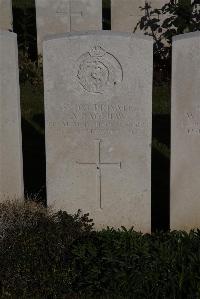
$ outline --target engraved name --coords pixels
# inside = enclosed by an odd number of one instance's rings
[[[136,131],[143,130],[148,125],[144,118],[142,109],[132,106],[134,105],[116,104],[84,104],[66,105],[66,104],[62,106],[63,116],[59,121],[52,121],[48,123],[48,126],[52,128],[76,128],[87,131],[93,134],[102,132],[110,134],[124,130],[132,133],[136,133]]]

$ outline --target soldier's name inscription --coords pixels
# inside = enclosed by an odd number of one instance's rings
[[[110,130],[116,132],[124,130],[133,134],[141,132],[147,127],[148,123],[142,115],[144,115],[144,111],[140,108],[133,105],[127,105],[119,103],[117,104],[108,104],[104,103],[102,104],[73,104],[75,105],[64,104],[61,108],[63,112],[62,114],[63,118],[59,121],[52,121],[48,122],[48,126],[54,128],[62,127],[69,128],[78,128],[84,130],[89,130],[90,133],[98,133],[99,130]],[[138,115],[142,116],[139,119]]]

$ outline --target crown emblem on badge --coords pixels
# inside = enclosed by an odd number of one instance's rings
[[[106,53],[106,52],[101,46],[97,45],[93,47],[89,52],[91,57],[101,57],[105,55]]]

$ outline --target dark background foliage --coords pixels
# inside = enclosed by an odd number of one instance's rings
[[[18,44],[20,55],[28,55],[32,60],[36,60],[37,58],[37,41],[36,24],[36,20],[35,1],[33,0],[13,0],[13,25],[14,33],[15,31],[18,35]]]

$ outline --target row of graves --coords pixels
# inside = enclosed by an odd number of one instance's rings
[[[102,0],[35,0],[36,15],[37,31],[38,53],[42,55],[43,40],[45,36],[49,35],[65,33],[67,32],[95,30],[102,30],[102,17],[103,5]],[[108,3],[111,9],[111,30],[119,32],[133,32],[134,29],[138,22],[144,14],[143,9],[147,0],[107,0]],[[11,30],[13,26],[12,7],[12,0],[0,0],[0,29]],[[153,8],[161,8],[164,4],[168,3],[168,0],[150,0],[149,5]],[[162,14],[158,17],[162,20]]]
[[[62,209],[74,214],[79,208],[84,212],[89,212],[95,223],[97,230],[108,226],[117,228],[122,226],[144,232],[151,232],[151,154],[152,132],[152,93],[153,71],[153,41],[150,37],[126,32],[102,31],[102,4],[100,0],[63,1],[59,7],[55,6],[59,1],[36,0],[38,39],[38,50],[43,56],[45,115],[47,196],[47,205],[54,205],[56,209]],[[199,100],[200,88],[200,33],[196,32],[174,37],[173,45],[171,104],[171,186],[170,209],[170,229],[189,229],[200,226],[200,165],[198,161],[200,150],[200,104]],[[21,133],[20,93],[19,82],[17,36],[12,32],[1,30],[0,35],[0,166],[0,192],[1,200],[8,198],[23,198],[23,161]],[[120,10],[120,1],[113,0],[114,13],[123,15],[124,9]],[[11,14],[8,10],[7,18],[11,20]],[[116,25],[117,30],[121,20],[118,15],[119,21]],[[1,1],[3,5],[8,4],[7,0]]]

